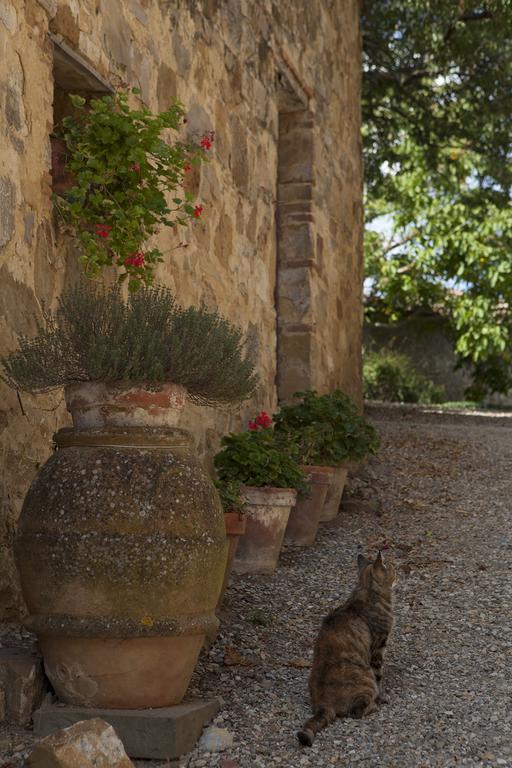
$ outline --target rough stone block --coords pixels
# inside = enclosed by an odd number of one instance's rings
[[[14,220],[14,214],[16,203],[16,197],[15,188],[10,178],[6,176],[0,177],[0,247],[5,246],[10,240],[14,232],[15,221]]]
[[[219,699],[204,701],[193,701],[167,708],[140,710],[124,710],[90,709],[50,704],[42,707],[34,714],[34,731],[37,736],[42,737],[85,719],[100,718],[111,725],[121,740],[128,755],[134,758],[161,759],[174,759],[191,751],[198,739],[204,726],[218,711],[220,707]]]
[[[133,764],[127,756],[123,745],[113,729],[109,724],[98,718],[79,722],[54,734],[43,739],[34,749],[28,759],[28,765],[32,768],[133,768]]]
[[[45,680],[42,662],[40,657],[27,651],[8,648],[0,648],[0,699],[3,703],[4,719],[26,727],[30,722],[34,711],[41,703],[45,689]]]

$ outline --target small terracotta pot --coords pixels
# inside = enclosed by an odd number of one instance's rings
[[[310,466],[301,466],[307,477],[307,483],[309,491],[309,495],[299,498],[290,513],[284,540],[285,545],[296,546],[311,546],[315,540],[327,493],[332,484],[336,470],[334,467]]]
[[[246,486],[241,488],[241,494],[245,501],[246,533],[240,538],[233,566],[233,571],[239,573],[272,573],[276,567],[291,508],[295,504],[297,492],[293,489],[269,487],[256,487]]]
[[[224,512],[224,519],[226,534],[228,541],[228,554],[223,582],[220,595],[217,604],[217,609],[219,608],[223,600],[226,589],[228,585],[231,572],[240,537],[244,535],[246,528],[246,519],[245,515],[237,512]]]
[[[140,385],[128,387],[120,385],[91,382],[82,384],[69,385],[65,389],[66,406],[72,416],[74,427],[80,429],[102,427],[175,427],[179,424],[180,416],[186,401],[186,391],[183,386],[170,383],[165,383],[152,388],[145,388]]]
[[[332,481],[328,489],[322,512],[320,518],[320,522],[327,522],[333,520],[337,517],[339,510],[342,496],[347,477],[348,471],[347,467],[343,466],[334,468],[334,473],[332,477]]]

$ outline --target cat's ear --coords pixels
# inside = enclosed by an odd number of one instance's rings
[[[358,566],[359,573],[361,573],[369,564],[370,566],[370,561],[364,556],[362,554],[358,554],[357,562]]]
[[[380,581],[386,574],[386,567],[383,560],[381,551],[380,550],[373,564],[373,572],[376,578]]]
[[[378,554],[375,560],[375,565],[380,568],[380,567],[385,568],[384,560],[383,559],[381,550],[379,550]]]

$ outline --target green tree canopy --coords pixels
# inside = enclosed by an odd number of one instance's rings
[[[509,200],[512,183],[512,4],[506,0],[483,2],[463,0],[374,0],[365,4],[363,14],[364,68],[363,99],[367,204],[367,312],[370,319],[396,320],[421,307],[435,308],[450,320],[460,360],[472,364],[477,389],[505,391],[512,385],[512,211]],[[385,232],[372,230],[372,222],[385,215]]]

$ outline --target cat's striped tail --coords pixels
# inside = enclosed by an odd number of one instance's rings
[[[312,746],[315,737],[318,732],[325,728],[335,720],[336,715],[334,710],[324,707],[320,707],[312,718],[308,719],[297,733],[297,737],[300,743],[304,746]]]

